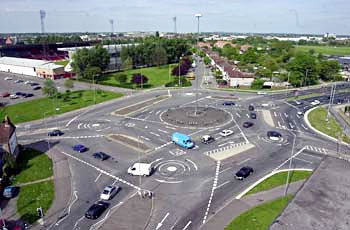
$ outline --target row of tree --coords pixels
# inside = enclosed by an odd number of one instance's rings
[[[82,39],[77,35],[73,35],[69,36],[65,35],[66,36],[60,35],[51,34],[49,35],[38,36],[36,37],[31,39],[27,39],[26,42],[29,44],[44,44],[49,43],[66,42],[82,42]]]

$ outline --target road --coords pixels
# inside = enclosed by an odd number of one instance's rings
[[[291,154],[299,153],[293,157],[293,167],[315,169],[322,160],[325,152],[335,150],[337,144],[319,135],[308,128],[298,111],[304,112],[312,107],[309,103],[317,98],[323,104],[328,103],[327,97],[330,92],[330,88],[304,90],[301,94],[307,94],[311,92],[321,92],[322,96],[310,99],[300,100],[302,104],[286,101],[286,94],[260,95],[252,93],[235,93],[234,98],[229,92],[209,90],[201,87],[204,65],[199,62],[195,72],[198,81],[193,81],[193,87],[178,90],[158,89],[132,94],[125,97],[43,120],[25,123],[18,126],[17,133],[19,143],[24,144],[35,143],[44,141],[64,155],[68,156],[72,177],[72,189],[75,198],[68,205],[70,213],[49,229],[95,229],[99,226],[104,229],[104,222],[110,218],[116,218],[112,212],[106,212],[97,220],[89,220],[84,217],[85,212],[93,202],[97,201],[101,192],[106,185],[117,184],[122,187],[120,193],[109,202],[116,214],[122,215],[132,197],[140,190],[152,191],[154,195],[152,210],[146,219],[134,219],[129,223],[122,223],[140,229],[198,229],[228,201],[264,175],[278,168],[287,168]],[[207,127],[199,127],[188,125],[178,125],[166,123],[161,115],[172,109],[192,107],[197,103],[201,108],[210,107],[225,111],[230,117],[229,122]],[[226,147],[235,149],[247,141],[255,147],[221,161],[215,161],[205,153]],[[135,162],[151,163],[156,170],[150,177],[134,177],[126,174],[127,168]],[[179,131],[191,136],[196,146],[192,149],[184,149],[171,143],[170,138],[173,131]],[[116,111],[139,103],[144,105],[146,100],[162,97],[170,96],[163,100],[125,115],[116,115]],[[234,173],[246,165],[253,166],[255,173],[243,181],[234,180]],[[139,144],[128,144],[110,139],[111,134],[124,135],[135,141],[147,145],[147,151],[141,151]],[[92,154],[98,151],[108,153],[112,157],[104,162],[93,158]],[[283,134],[279,140],[273,141],[266,136],[267,130],[275,130]],[[84,153],[74,153],[71,147],[75,144],[83,144],[90,149]],[[57,128],[63,131],[65,135],[58,137],[47,137],[47,131]],[[215,142],[208,144],[202,144],[199,139],[206,134],[215,137]],[[254,105],[257,118],[252,120],[249,116],[248,105]],[[235,133],[228,137],[221,137],[220,131],[224,129],[230,129]],[[350,97],[349,93],[339,93],[336,97],[347,101]],[[241,125],[246,121],[253,121],[253,127],[245,128]],[[234,106],[224,106],[223,102],[228,100],[236,102]],[[266,114],[270,114],[273,126],[267,122]],[[128,207],[136,213],[138,212],[137,207]],[[298,153],[304,146],[309,146],[305,151]],[[341,150],[346,150],[347,146],[341,146]],[[343,89],[350,85],[344,84]],[[195,92],[198,87],[198,96]],[[294,140],[295,145],[292,153]]]

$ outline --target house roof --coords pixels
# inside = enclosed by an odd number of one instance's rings
[[[32,68],[37,67],[44,64],[49,63],[48,61],[39,60],[33,59],[22,58],[6,57],[0,57],[0,64],[11,65],[17,66],[32,67]]]
[[[7,144],[9,140],[9,139],[12,135],[16,128],[12,123],[7,115],[5,117],[1,124],[0,125],[0,143],[3,144]]]

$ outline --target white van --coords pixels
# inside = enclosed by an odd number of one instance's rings
[[[267,93],[263,91],[259,91],[258,90],[257,95],[266,95]]]
[[[150,176],[153,170],[151,164],[145,163],[135,163],[130,167],[128,168],[127,172],[129,175],[138,176]]]

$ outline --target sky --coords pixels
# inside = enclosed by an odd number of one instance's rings
[[[350,35],[350,27],[349,0],[0,0],[0,33],[33,32],[40,32],[40,10],[45,10],[46,14],[45,21],[45,32],[111,32],[111,27],[109,20],[114,19],[114,32],[143,31],[151,31],[172,32],[174,28],[172,17],[177,16],[177,32],[197,32],[197,21],[193,14],[200,13],[204,16],[200,20],[200,32],[216,32],[261,33],[298,33],[317,34],[332,33]]]

